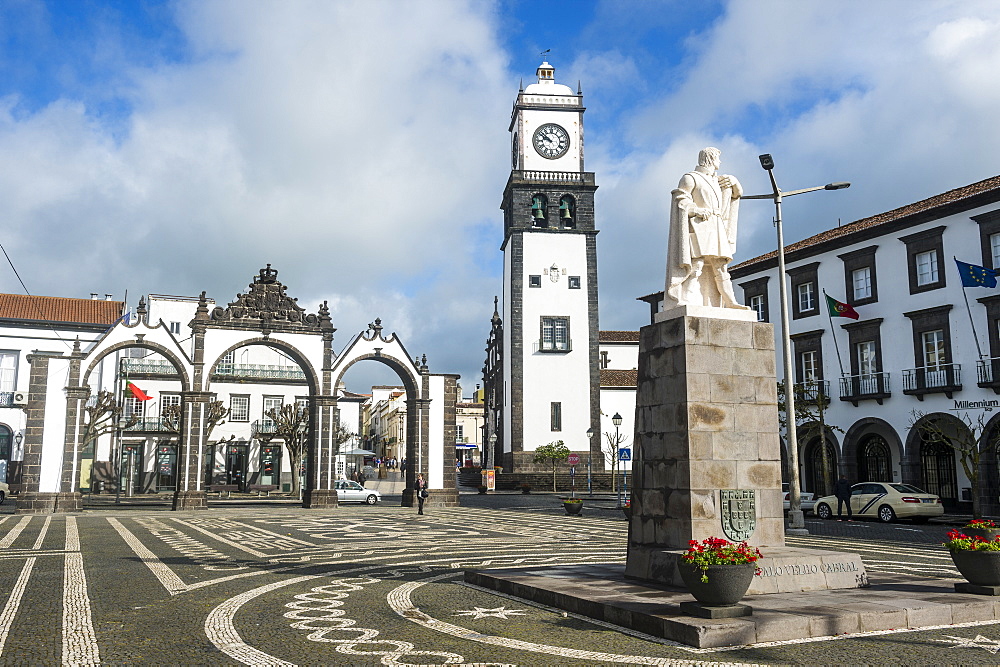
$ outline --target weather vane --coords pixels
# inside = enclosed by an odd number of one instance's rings
[[[546,49],[546,50],[541,52],[540,55],[541,56],[543,57],[550,53],[551,49]]]

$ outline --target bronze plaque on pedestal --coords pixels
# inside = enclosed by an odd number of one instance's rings
[[[720,491],[721,496],[720,511],[722,527],[725,534],[731,541],[740,542],[749,539],[756,527],[756,495],[754,489],[725,489]]]

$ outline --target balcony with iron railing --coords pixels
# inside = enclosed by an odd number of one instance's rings
[[[868,373],[856,375],[846,375],[840,378],[840,400],[851,402],[856,408],[861,400],[874,400],[882,406],[883,400],[891,396],[890,379],[890,373],[878,373]]]
[[[213,379],[221,377],[242,379],[273,380],[306,381],[306,374],[301,368],[294,366],[251,364],[219,363],[213,373]]]
[[[817,405],[821,404],[824,408],[830,404],[830,385],[829,381],[821,380],[809,380],[803,382],[795,383],[794,388],[796,402],[802,405]]]
[[[126,432],[160,433],[167,432],[176,432],[174,428],[169,427],[164,423],[162,419],[142,418],[132,424],[127,423],[122,430]]]
[[[923,395],[931,393],[944,393],[950,399],[953,393],[962,389],[961,374],[961,364],[940,364],[939,365],[903,370],[903,393],[909,395],[915,395],[919,400],[923,400]]]
[[[992,357],[994,358],[982,359],[977,362],[977,383],[979,387],[991,389],[996,393],[1000,394],[1000,357]]]
[[[174,376],[178,375],[178,371],[170,361],[163,359],[141,359],[127,358],[122,360],[123,371],[128,374],[133,376],[144,375],[163,375]]]

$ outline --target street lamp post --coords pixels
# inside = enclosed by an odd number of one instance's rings
[[[496,434],[492,433],[489,437],[488,441],[489,443],[489,450],[487,454],[488,467],[487,468],[487,483],[491,472],[494,476],[494,486],[493,490],[495,491],[495,476],[496,472],[494,466],[494,451],[497,440]]]
[[[593,496],[592,479],[592,462],[591,443],[594,432],[592,427],[585,432],[588,439],[588,451],[587,474],[588,496]]]
[[[614,456],[618,457],[618,465],[621,469],[623,474],[623,488],[625,483],[624,470],[620,456],[620,441],[619,428],[623,420],[620,413],[616,412],[612,418],[612,422],[615,427],[615,445]],[[618,494],[618,508],[621,509],[622,505],[622,498],[624,494],[624,489],[620,487]]]
[[[782,339],[783,372],[785,388],[786,436],[789,466],[789,495],[790,505],[787,532],[794,534],[807,534],[801,504],[798,448],[796,432],[794,384],[788,311],[788,304],[781,205],[783,198],[820,190],[837,190],[851,187],[849,182],[841,182],[784,192],[778,186],[773,173],[774,161],[770,154],[759,155],[760,165],[767,171],[772,188],[771,194],[743,196],[742,199],[769,199],[775,203],[775,222],[777,233],[777,248]]]

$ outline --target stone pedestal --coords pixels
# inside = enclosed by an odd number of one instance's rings
[[[172,504],[172,509],[176,511],[183,510],[196,510],[207,509],[207,496],[205,491],[175,491]]]
[[[15,509],[15,514],[46,514],[78,512],[82,512],[82,493],[21,492],[17,498]]]
[[[757,546],[769,560],[757,563],[773,575],[756,577],[749,593],[860,587],[868,584],[861,558],[846,554],[785,548],[773,326],[757,322],[754,311],[686,307],[658,314],[657,321],[640,331],[632,505],[626,572],[628,577],[682,586],[675,563],[690,541],[716,537]]]
[[[438,507],[459,507],[459,501],[457,489],[429,489],[429,496],[425,501],[425,508]],[[407,488],[403,490],[401,506],[406,507],[417,507],[418,504],[415,490]]]
[[[313,509],[332,509],[338,506],[338,498],[336,490],[330,489],[314,489],[303,491],[303,507]]]

